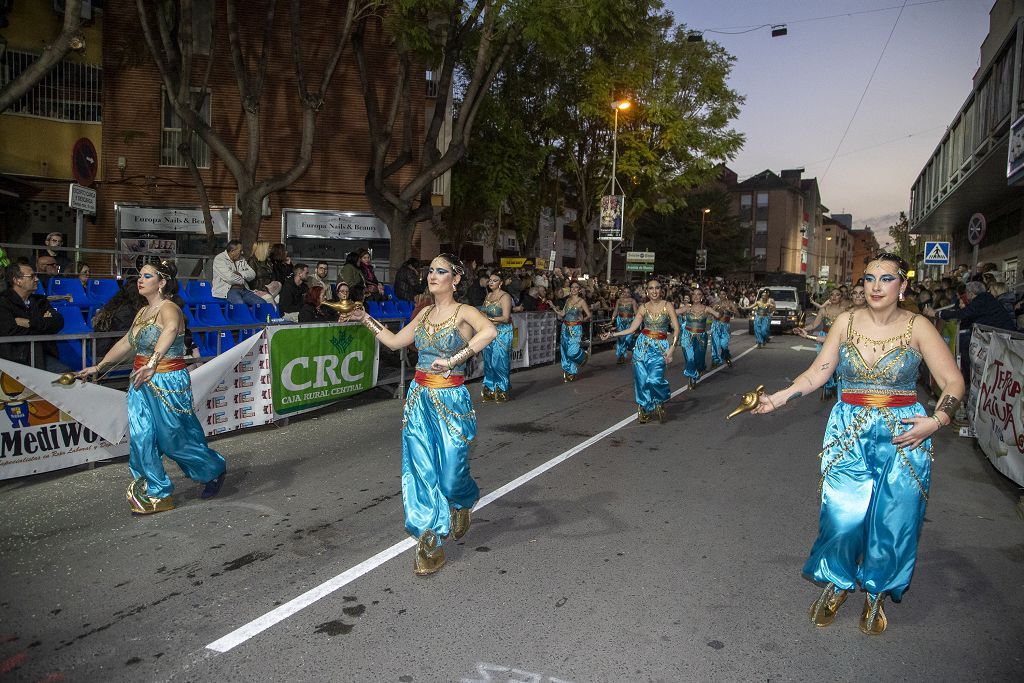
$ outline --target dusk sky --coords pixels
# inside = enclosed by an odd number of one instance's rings
[[[851,213],[857,226],[867,224],[884,232],[900,210],[907,211],[911,185],[972,89],[972,79],[979,66],[980,46],[988,31],[988,13],[995,0],[909,0],[842,146],[829,169],[832,158],[897,19],[902,0],[664,0],[677,22],[690,28],[739,31],[762,24],[787,23],[789,35],[772,39],[769,27],[738,35],[705,34],[705,39],[717,41],[736,58],[730,85],[747,99],[735,127],[747,136],[745,147],[730,165],[742,179],[766,169],[806,167],[805,177],[818,177],[824,204],[834,213]],[[860,14],[810,21],[806,20],[852,12]],[[869,9],[897,8],[865,14]]]

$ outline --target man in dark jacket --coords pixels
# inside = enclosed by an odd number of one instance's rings
[[[6,290],[0,294],[0,337],[42,335],[58,334],[63,326],[63,318],[49,303],[44,296],[35,294],[37,279],[31,267],[24,264],[14,264],[5,269]],[[35,367],[47,369],[52,372],[63,372],[68,369],[58,360],[55,342],[35,343]],[[26,365],[31,363],[30,343],[0,343],[0,357]]]
[[[1014,319],[1000,302],[987,291],[983,283],[978,280],[966,283],[966,293],[967,305],[960,309],[950,308],[936,312],[930,307],[925,307],[924,314],[928,317],[938,317],[945,320],[956,319],[960,324],[959,346],[961,371],[967,386],[970,387],[970,339],[974,324],[979,324],[1013,331],[1016,326]]]

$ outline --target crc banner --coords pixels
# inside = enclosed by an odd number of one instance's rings
[[[1024,485],[1024,376],[1024,336],[982,326],[975,326],[971,343],[972,384],[977,390],[972,390],[968,409],[979,446],[998,470],[1018,484]],[[975,354],[975,343],[982,347],[982,351]]]
[[[339,325],[335,323],[280,326],[267,328],[269,343],[271,375],[270,381],[273,411],[276,416],[294,415],[331,403],[374,387],[377,383],[378,361],[378,347],[376,339],[363,325],[354,323]]]

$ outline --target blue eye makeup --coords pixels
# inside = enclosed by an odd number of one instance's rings
[[[156,275],[149,273],[144,273],[140,275],[142,276],[141,277],[147,280],[154,278]]]

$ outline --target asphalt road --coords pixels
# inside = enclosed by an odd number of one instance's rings
[[[563,385],[557,365],[514,373],[511,403],[477,405],[480,432],[472,451],[472,471],[485,495],[561,455],[570,456],[477,511],[470,534],[448,550],[448,565],[433,578],[414,577],[411,549],[385,560],[378,555],[404,540],[400,483],[402,403],[380,389],[284,427],[234,434],[213,443],[229,460],[229,476],[220,497],[206,502],[172,464],[178,509],[150,517],[132,517],[123,499],[128,476],[125,461],[0,485],[0,678],[31,681],[486,681],[1021,680],[1024,669],[1024,578],[1024,523],[1015,516],[1016,487],[996,472],[971,442],[945,430],[938,439],[930,500],[914,583],[900,605],[886,605],[890,626],[883,636],[871,639],[856,630],[862,597],[850,598],[833,627],[815,630],[805,614],[818,589],[799,575],[817,527],[818,452],[829,405],[810,397],[773,415],[722,420],[742,393],[761,383],[775,389],[813,359],[807,343],[785,336],[743,355],[753,341],[743,333],[734,337],[735,364],[671,399],[667,424],[635,423],[630,366],[615,366],[612,353],[597,353],[575,383]],[[347,571],[357,577],[247,638],[223,645],[228,635]],[[674,389],[683,387],[679,354],[669,371]],[[582,450],[578,446],[618,425]],[[373,567],[349,571],[372,558]]]

